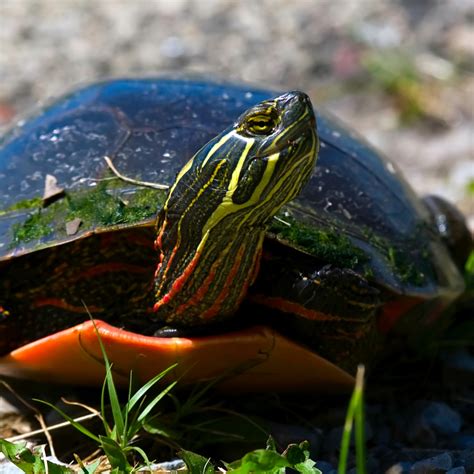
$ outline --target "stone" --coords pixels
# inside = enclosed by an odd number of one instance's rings
[[[25,472],[24,471],[17,467],[15,465],[5,458],[3,454],[0,454],[0,473],[5,474],[22,474]]]
[[[419,461],[413,464],[410,470],[410,474],[445,474],[447,470],[451,469],[453,462],[451,457],[448,453],[444,453],[439,455]]]
[[[466,471],[464,467],[460,466],[461,467],[457,467],[453,468],[446,472],[446,474],[466,474]]]
[[[60,197],[64,196],[64,189],[58,185],[57,178],[53,175],[47,174],[45,180],[43,198],[43,202],[46,204],[50,204],[54,201]]]
[[[405,462],[400,462],[392,466],[384,472],[386,473],[384,474],[409,474],[412,464],[409,462],[403,461]]]
[[[474,450],[474,434],[460,434],[454,438],[453,441],[453,449],[457,449],[464,450],[469,449]]]
[[[66,234],[69,236],[74,235],[77,233],[82,221],[80,218],[76,218],[72,220],[67,222],[66,223]]]
[[[408,421],[407,427],[405,435],[407,440],[411,443],[417,446],[429,448],[428,447],[436,445],[437,439],[435,431],[425,419],[421,414]]]
[[[343,427],[334,427],[324,436],[323,441],[323,449],[326,453],[333,454],[339,451],[340,447],[343,430]]]
[[[426,424],[432,428],[436,433],[449,436],[457,433],[460,431],[462,424],[462,418],[458,412],[454,410],[448,405],[442,402],[431,402],[427,404],[422,413],[422,417]]]
[[[470,474],[474,472],[474,450],[470,449],[468,449],[463,451],[457,456],[456,460],[456,464],[465,468],[466,472]]]
[[[317,461],[315,467],[321,471],[322,473],[323,474],[329,474],[333,471],[334,472],[336,472],[334,467],[331,463],[324,461]]]

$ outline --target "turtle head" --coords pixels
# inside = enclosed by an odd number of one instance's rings
[[[205,145],[182,169],[171,187],[163,209],[158,220],[158,236],[155,244],[162,254],[155,278],[155,314],[158,319],[175,324],[197,324],[231,315],[237,308],[256,275],[264,234],[268,223],[283,205],[295,197],[309,178],[315,163],[318,147],[314,113],[309,98],[302,92],[290,92],[274,99],[261,102],[248,110],[233,125]]]

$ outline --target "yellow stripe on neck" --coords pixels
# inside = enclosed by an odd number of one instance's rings
[[[240,204],[235,204],[231,198],[236,188],[243,163],[252,143],[249,143],[246,147],[241,157],[239,164],[234,171],[232,177],[231,182],[221,204],[215,210],[206,222],[203,228],[203,234],[216,225],[225,217],[231,214],[256,204],[261,201],[260,197],[263,191],[273,176],[274,170],[279,158],[280,153],[273,154],[267,157],[267,164],[264,175],[247,202]],[[245,219],[238,224],[239,229],[245,223]],[[235,229],[229,229],[229,233],[235,231]]]

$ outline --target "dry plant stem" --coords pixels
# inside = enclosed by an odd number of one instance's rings
[[[102,418],[102,416],[100,412],[94,408],[79,402],[69,401],[65,398],[61,398],[61,399],[65,404],[73,406],[78,406],[83,408],[88,411],[92,414],[94,414],[99,417]]]
[[[38,421],[42,429],[34,431],[37,433],[43,433],[46,438],[50,451],[52,456],[55,456],[55,452],[52,438],[49,432],[49,428],[48,428],[40,411],[35,407],[29,403],[17,393],[15,391],[8,383],[2,380],[1,383],[22,403],[29,409],[35,413],[35,417]],[[24,439],[24,437],[29,437],[31,432],[21,435],[19,435],[20,439]],[[11,442],[14,438],[18,438],[18,436],[6,439]]]
[[[44,445],[40,447],[41,451],[41,456],[43,463],[44,468],[45,466],[45,474],[49,474],[49,467],[47,459],[45,446]],[[53,453],[52,456],[55,456]]]
[[[114,174],[120,179],[124,181],[135,185],[153,188],[154,189],[158,189],[165,190],[169,189],[169,185],[163,185],[155,183],[148,182],[136,180],[127,177],[123,175],[116,169],[111,160],[108,156],[104,156],[104,159],[107,165]]]
[[[101,452],[101,449],[98,449],[96,450],[83,459],[80,459],[77,454],[74,453],[73,455],[75,459],[77,464],[80,465],[80,463],[86,464],[87,463],[98,457]]]
[[[33,431],[12,437],[6,439],[6,441],[13,442],[19,441],[35,436],[39,434],[43,434],[47,437],[48,432],[65,427],[70,426],[70,422],[66,421],[66,422],[59,423],[48,427],[45,424],[45,427],[41,429]],[[87,420],[99,416],[92,412],[91,414],[85,415],[74,419],[75,422],[79,422]]]
[[[35,415],[35,417],[38,421],[41,427],[41,430],[44,434],[46,438],[50,451],[51,455],[55,457],[56,456],[53,443],[52,437],[41,413],[37,412],[39,413]]]

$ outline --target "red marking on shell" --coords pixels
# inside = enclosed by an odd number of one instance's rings
[[[114,273],[116,272],[139,273],[147,273],[148,269],[140,266],[116,262],[101,264],[93,266],[79,273],[75,276],[73,282],[81,279],[93,277],[106,273],[110,272]]]
[[[309,320],[316,321],[337,321],[347,319],[336,315],[332,315],[309,309],[295,302],[289,301],[279,297],[269,297],[257,294],[250,297],[251,301],[275,309],[286,312],[296,314]]]
[[[86,308],[83,306],[75,306],[68,303],[64,300],[59,298],[45,298],[35,301],[34,307],[51,306],[56,307],[70,312],[86,314],[89,312],[93,312],[94,313],[103,311],[103,308],[93,306],[89,306]]]
[[[400,318],[416,305],[420,303],[421,299],[410,297],[399,298],[387,303],[382,307],[381,312],[378,316],[377,321],[377,327],[380,332],[384,334],[388,333],[397,323]]]
[[[135,235],[129,232],[127,235],[127,241],[135,244],[141,247],[153,248],[153,241],[149,238],[139,234]],[[107,249],[116,245],[116,237],[113,231],[109,233],[104,233],[100,234],[100,242],[101,248]]]

